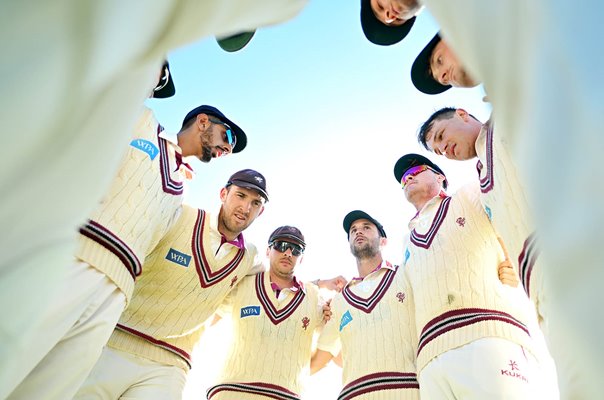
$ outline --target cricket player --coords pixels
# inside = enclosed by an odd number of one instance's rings
[[[499,283],[496,267],[504,260],[503,249],[482,205],[477,184],[463,188],[449,197],[444,191],[448,183],[443,171],[427,158],[417,154],[407,154],[398,160],[394,168],[395,179],[403,186],[406,199],[419,211],[409,224],[410,233],[405,255],[404,264],[415,299],[415,321],[418,336],[417,367],[421,396],[430,399],[458,398],[477,399],[547,398],[537,358],[538,353],[528,326],[537,322],[532,306],[522,288],[510,288]]]
[[[324,300],[320,299],[318,287],[310,283],[304,284],[295,277],[295,268],[301,264],[306,244],[302,232],[294,226],[281,226],[270,235],[266,254],[270,262],[269,270],[253,276],[246,276],[236,288],[231,291],[221,309],[221,314],[231,313],[234,327],[233,342],[230,346],[230,353],[224,365],[217,384],[207,390],[207,398],[215,400],[235,400],[264,398],[283,399],[299,399],[303,389],[301,379],[309,374],[313,335],[318,327],[322,326]]]
[[[196,157],[205,162],[224,155],[243,150],[246,145],[246,134],[217,108],[205,105],[191,110],[184,119],[182,128],[176,137],[167,135],[150,110],[146,109],[134,133],[116,176],[105,196],[86,224],[81,227],[75,259],[70,267],[70,274],[63,284],[65,288],[34,317],[46,323],[47,329],[39,332],[38,340],[31,344],[27,359],[39,361],[11,396],[18,398],[53,398],[62,399],[72,397],[93,367],[125,307],[130,300],[137,277],[141,274],[143,261],[165,234],[173,221],[182,202],[185,179],[192,171],[182,158]]]
[[[442,40],[440,33],[436,33],[435,35],[419,54],[416,58],[411,69],[411,76],[412,82],[417,89],[426,94],[432,95],[439,94],[453,87],[471,88],[477,86],[480,82],[473,78],[471,74],[458,58],[446,41]]]
[[[544,340],[548,338],[548,327],[546,315],[547,308],[542,306],[546,299],[543,281],[543,262],[537,262],[539,252],[532,215],[529,209],[525,188],[517,171],[507,141],[500,135],[496,135],[492,121],[483,124],[466,110],[447,107],[434,112],[424,123],[418,133],[418,140],[427,150],[454,160],[467,160],[478,157],[477,167],[481,202],[498,235],[512,255],[514,266],[519,275],[522,285],[535,308],[540,329],[533,329],[532,334],[537,344],[541,345],[541,354],[539,358],[548,372],[547,377],[549,381],[545,388],[551,389],[553,398],[559,397],[555,365]]]
[[[404,269],[383,259],[381,250],[387,243],[386,231],[378,221],[363,211],[355,210],[345,216],[343,224],[352,253],[356,259],[359,276],[350,281],[343,291],[331,301],[331,317],[320,336],[317,349],[311,361],[311,373],[319,370],[342,351],[343,369],[343,387],[338,399],[380,399],[384,400],[419,399],[419,386],[416,375],[415,352],[417,345],[414,316],[413,294],[405,276]]]
[[[203,210],[184,206],[178,219],[145,261],[145,272],[137,282],[129,305],[122,315],[101,357],[75,398],[80,399],[110,398],[147,399],[180,399],[188,370],[191,366],[191,353],[203,332],[205,322],[214,312],[228,293],[244,275],[260,272],[263,268],[254,245],[245,241],[243,233],[263,211],[268,195],[265,177],[257,171],[246,169],[234,173],[220,192],[221,206],[219,212],[213,215]]]

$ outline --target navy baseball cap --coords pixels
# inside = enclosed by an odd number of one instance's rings
[[[448,184],[446,176],[440,167],[427,158],[418,154],[410,153],[401,157],[396,163],[394,167],[394,176],[398,183],[400,183],[404,174],[409,168],[421,165],[426,165],[433,169],[446,178],[443,182],[443,188],[447,189]]]
[[[373,12],[370,4],[370,0],[361,0],[361,8],[360,19],[363,32],[368,40],[373,43],[378,45],[387,46],[395,44],[399,42],[405,38],[411,29],[415,21],[416,17],[413,17],[401,25],[395,26],[386,25],[378,19]]]
[[[256,171],[252,169],[244,169],[233,174],[229,179],[225,186],[228,187],[231,185],[233,185],[257,191],[267,202],[268,200],[268,195],[266,185],[266,180],[263,175]]]
[[[349,234],[351,225],[356,221],[360,219],[364,219],[368,220],[376,226],[379,232],[382,237],[387,238],[386,233],[382,225],[375,219],[365,212],[360,210],[355,210],[348,213],[345,217],[343,221],[343,227],[349,238]]]
[[[430,61],[433,51],[436,46],[441,40],[440,34],[437,33],[418,55],[413,64],[411,70],[411,80],[416,88],[423,93],[432,95],[439,94],[451,88],[451,85],[443,85],[436,80],[431,72]]]
[[[278,240],[286,241],[298,244],[302,247],[305,248],[306,245],[304,240],[304,236],[298,228],[291,226],[281,226],[274,231],[270,236],[268,241],[269,245]]]
[[[219,46],[224,50],[228,52],[236,52],[240,50],[246,46],[250,41],[254,35],[256,31],[252,31],[248,32],[244,32],[233,35],[226,37],[220,38],[216,37],[216,40]]]
[[[175,87],[172,75],[171,75],[167,59],[162,66],[162,75],[158,83],[154,89],[152,98],[167,98],[173,96],[175,93]]]
[[[183,121],[182,126],[184,127],[188,121],[200,114],[205,114],[219,118],[223,122],[230,126],[237,139],[236,144],[233,150],[233,153],[237,153],[243,150],[246,146],[247,142],[247,138],[245,132],[237,125],[231,120],[224,115],[221,111],[216,108],[212,106],[206,105],[202,105],[190,111],[185,117]]]

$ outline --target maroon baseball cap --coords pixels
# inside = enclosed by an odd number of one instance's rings
[[[278,240],[290,242],[298,244],[304,248],[306,246],[303,235],[299,229],[295,227],[286,225],[278,228],[271,234],[268,241],[269,245]]]
[[[244,169],[233,174],[229,179],[225,186],[228,187],[232,185],[250,189],[257,191],[267,202],[268,200],[268,195],[266,185],[266,180],[263,175],[256,171],[252,169]]]

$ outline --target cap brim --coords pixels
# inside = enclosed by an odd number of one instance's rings
[[[168,70],[168,80],[165,86],[158,90],[154,90],[152,98],[165,98],[172,97],[175,93],[175,87],[172,75],[169,68],[169,64],[166,62],[163,67]]]
[[[430,167],[445,177],[444,186],[445,190],[448,184],[446,180],[446,176],[442,169],[428,158],[418,154],[411,153],[403,156],[395,163],[394,170],[394,175],[397,182],[400,183],[402,179],[403,175],[409,168],[420,165],[426,165]]]
[[[416,17],[411,18],[401,25],[395,26],[386,25],[376,18],[371,8],[369,0],[361,0],[361,13],[360,17],[362,30],[367,39],[371,42],[378,45],[387,46],[398,43],[406,37],[411,29],[416,19]]]
[[[222,38],[216,38],[218,45],[224,50],[228,52],[235,52],[240,50],[246,46],[250,41],[254,35],[255,31],[245,32]]]
[[[299,245],[303,247],[303,249],[306,245],[304,242],[297,237],[293,235],[289,234],[281,234],[272,238],[271,243],[279,240],[291,242]]]
[[[451,85],[443,85],[434,79],[431,73],[430,66],[430,61],[432,53],[434,49],[441,39],[439,34],[437,33],[418,55],[413,64],[411,70],[411,79],[415,87],[420,91],[426,94],[432,95],[439,94],[451,88]]]
[[[257,191],[267,202],[268,200],[268,195],[266,191],[254,184],[249,182],[238,180],[233,180],[229,182],[233,185],[240,187]]]
[[[381,223],[375,219],[365,212],[360,210],[355,210],[348,213],[345,217],[343,221],[343,227],[348,236],[349,234],[351,225],[356,221],[360,219],[365,219],[371,221],[375,225],[382,236],[386,237],[385,231]]]

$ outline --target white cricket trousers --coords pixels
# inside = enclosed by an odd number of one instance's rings
[[[477,340],[458,348],[450,350],[436,357],[425,366],[420,373],[418,379],[420,386],[420,397],[424,399],[437,400],[452,400],[456,399],[473,400],[516,400],[549,399],[543,392],[543,383],[539,368],[539,364],[533,355],[515,343],[501,338],[490,337]]]
[[[186,372],[179,367],[162,364],[115,349],[109,347],[105,347],[100,358],[87,379],[73,399],[76,400],[181,400],[186,380]]]
[[[10,369],[10,386],[2,386],[9,394],[7,399],[24,399],[64,400],[72,398],[93,367],[115,326],[125,306],[125,296],[107,276],[86,263],[75,261],[70,266],[65,280],[58,284],[53,280],[49,280],[49,285],[58,285],[57,291],[42,287],[19,286],[11,293],[16,297],[12,300],[13,314],[20,324],[25,317],[29,322],[28,339],[24,352],[2,360],[4,379],[8,376],[6,371]],[[37,290],[46,290],[54,294],[43,303],[39,303],[35,312],[24,315],[20,314],[21,304],[29,305],[30,297]],[[42,285],[44,280],[38,280],[38,285]],[[36,269],[33,274],[42,272]],[[5,313],[12,311],[5,309]]]

